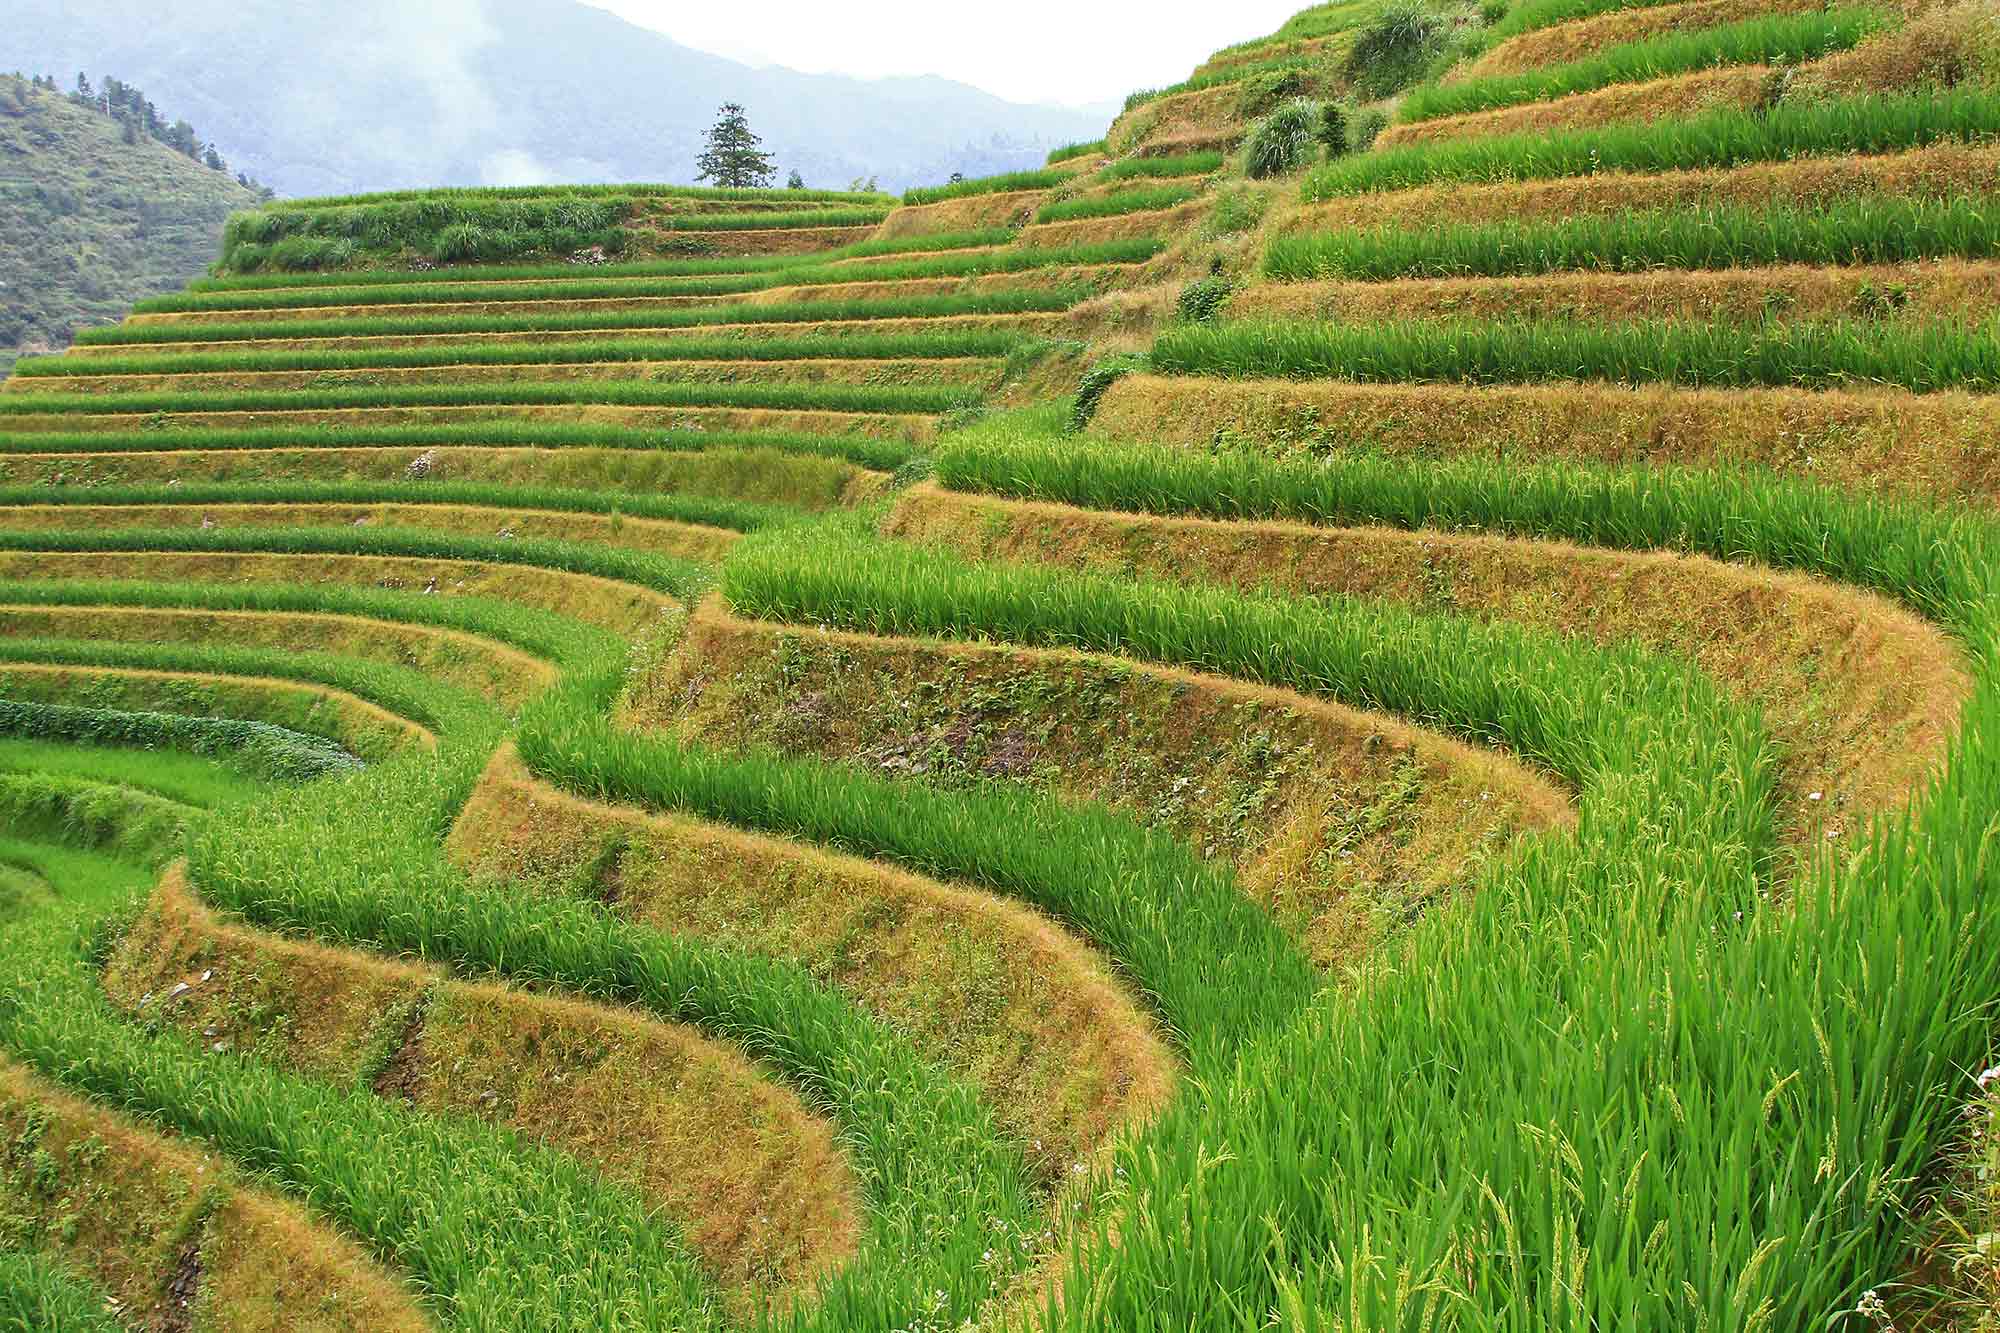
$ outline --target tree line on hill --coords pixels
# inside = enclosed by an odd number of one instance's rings
[[[66,96],[72,104],[108,117],[120,125],[125,143],[133,146],[148,138],[212,169],[227,174],[230,168],[214,142],[204,140],[187,119],[168,120],[140,88],[109,76],[102,77],[101,85],[95,88],[86,74],[79,71],[74,87]],[[24,79],[29,87],[50,94],[62,93],[53,75],[24,76],[16,72],[15,79]],[[236,176],[238,183],[268,199],[272,193],[240,171]],[[0,84],[0,102],[19,102],[18,92]],[[21,106],[0,104],[0,114],[20,114]]]

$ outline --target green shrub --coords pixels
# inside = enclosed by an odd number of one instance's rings
[[[1119,355],[1106,358],[1092,365],[1083,375],[1072,408],[1069,423],[1070,433],[1081,433],[1094,417],[1103,397],[1118,380],[1126,375],[1147,369],[1148,359],[1142,355]]]
[[[1258,123],[1249,136],[1245,151],[1245,169],[1250,177],[1260,179],[1289,173],[1305,166],[1320,125],[1320,108],[1308,99],[1300,98],[1287,103]]]
[[[1176,317],[1179,322],[1196,324],[1212,322],[1234,292],[1234,284],[1219,272],[1189,283],[1182,290],[1177,300]]]
[[[1219,193],[1208,223],[1208,231],[1215,236],[1234,235],[1253,230],[1260,224],[1270,202],[1270,194],[1266,191],[1240,184]]]
[[[1374,21],[1361,30],[1344,68],[1348,81],[1358,91],[1369,97],[1386,97],[1418,80],[1428,63],[1443,49],[1450,23],[1442,14],[1409,0],[1397,0],[1383,9]]]
[[[1345,103],[1329,101],[1321,105],[1317,137],[1329,159],[1338,158],[1349,152],[1351,147],[1350,109]]]
[[[1369,107],[1359,112],[1354,119],[1351,132],[1351,148],[1354,153],[1365,153],[1371,149],[1390,123],[1389,113],[1381,107]]]

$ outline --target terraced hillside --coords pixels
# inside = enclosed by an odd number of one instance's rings
[[[1461,13],[1355,0],[1223,53],[1039,172],[876,200],[650,190],[448,193],[282,205],[235,221],[218,274],[20,370],[0,396],[0,917],[0,1326],[142,1329],[1978,1329],[1992,1322],[2000,773],[1995,24],[1984,8],[1516,0]]]

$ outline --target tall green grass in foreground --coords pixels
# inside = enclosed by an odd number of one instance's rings
[[[1413,90],[1398,107],[1398,119],[1407,123],[1543,101],[1624,83],[1634,83],[1726,65],[1800,63],[1854,47],[1889,24],[1889,16],[1879,9],[1857,7],[1799,14],[1760,17],[1698,31],[1674,32],[1618,45],[1574,62],[1517,74],[1499,75],[1451,84],[1428,84]]]
[[[1398,227],[1286,234],[1273,238],[1265,253],[1264,274],[1281,282],[1331,278],[1386,280],[1408,277],[1525,276],[1567,271],[1639,272],[1659,269],[1700,270],[1791,264],[1822,266],[1905,263],[1925,259],[1988,259],[2000,256],[2000,213],[1990,197],[1938,201],[1883,198],[1845,201],[1821,209],[1785,205],[1635,212],[1543,222],[1468,223],[1424,229]],[[38,363],[23,362],[26,374]]]
[[[0,1249],[0,1333],[120,1333],[121,1327],[110,1315],[108,1294],[35,1254]]]
[[[1302,188],[1305,201],[1454,181],[1491,182],[1590,175],[1600,172],[1656,172],[1733,166],[1821,154],[1894,152],[1945,142],[1977,142],[2000,133],[2000,98],[1983,85],[1903,94],[1879,94],[1821,101],[1783,101],[1760,113],[1721,108],[1684,119],[1413,145],[1345,158],[1309,173]]]
[[[213,324],[120,325],[82,331],[77,341],[84,346],[151,346],[191,343],[355,337],[400,337],[484,333],[565,333],[900,319],[1061,312],[1090,294],[1087,287],[1075,285],[1045,290],[1028,289],[967,295],[911,296],[891,299],[801,302],[754,306],[733,304],[681,309],[498,316],[460,315],[393,316],[358,315],[319,319]]]
[[[1752,326],[1652,321],[1607,325],[1555,320],[1502,323],[1443,320],[1366,324],[1245,323],[1170,328],[1158,337],[1151,364],[1161,374],[1258,378],[1334,379],[1360,383],[1437,383],[1496,384],[1580,381],[1732,388],[1787,387],[1823,389],[1880,385],[1921,392],[2000,389],[2000,326],[1852,321],[1797,322]]]
[[[1908,1198],[1992,1046],[1986,998],[2000,992],[1987,835],[2000,812],[2000,709],[1994,697],[1996,528],[1990,520],[1847,496],[1801,483],[1679,471],[1409,465],[1368,458],[1311,465],[1160,450],[1089,449],[984,430],[949,444],[938,461],[946,482],[1000,493],[1164,512],[1491,529],[1649,549],[1664,546],[1756,558],[1879,589],[1954,627],[1972,652],[1982,680],[1947,772],[1909,821],[1889,820],[1850,854],[1813,862],[1777,903],[1743,874],[1742,845],[1715,830],[1683,840],[1663,793],[1712,809],[1754,801],[1755,785],[1684,786],[1679,748],[1715,725],[1706,707],[1637,721],[1661,731],[1629,752],[1638,786],[1586,784],[1576,843],[1551,842],[1494,878],[1464,912],[1427,917],[1408,942],[1409,966],[1385,965],[1352,990],[1329,992],[1289,1037],[1260,1047],[1226,1085],[1184,1100],[1124,1160],[1135,1190],[1115,1236],[1081,1247],[1053,1327],[1163,1330],[1200,1326],[1218,1310],[1278,1311],[1289,1327],[1537,1327],[1822,1326],[1904,1265]],[[1648,862],[1659,840],[1686,849],[1672,866]],[[1301,640],[1273,635],[1274,655]]]

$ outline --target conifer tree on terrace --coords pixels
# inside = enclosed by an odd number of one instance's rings
[[[769,187],[774,177],[770,154],[759,150],[762,140],[749,129],[744,107],[730,102],[720,108],[718,120],[708,133],[708,145],[697,161],[699,172],[696,179],[723,188],[740,189]]]

